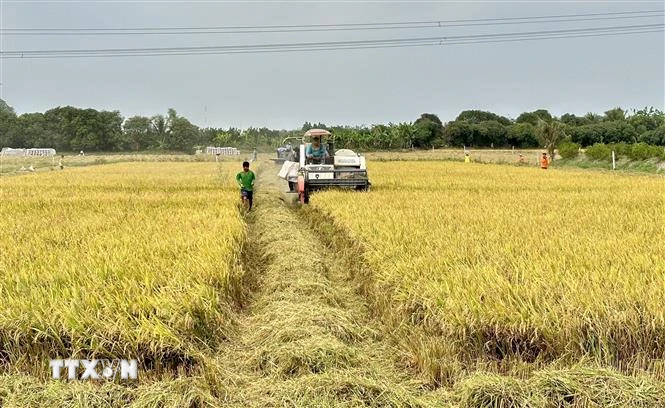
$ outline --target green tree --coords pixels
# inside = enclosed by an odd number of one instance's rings
[[[390,141],[391,135],[389,131],[389,127],[382,124],[372,125],[370,132],[372,136],[371,144],[371,148],[377,149],[381,149],[386,148],[391,144]]]
[[[305,132],[311,129],[320,129],[329,130],[327,126],[325,124],[321,123],[316,123],[316,124],[308,122],[305,122],[301,128],[302,132]]]
[[[153,118],[152,128],[157,138],[158,148],[166,150],[185,151],[191,150],[196,143],[199,131],[197,127],[189,122],[189,120],[181,116],[178,116],[174,108],[170,108],[166,117],[158,115]]]
[[[560,122],[555,120],[547,121],[541,119],[538,124],[537,133],[542,145],[546,148],[551,158],[554,158],[554,152],[558,143],[565,138],[564,125]]]
[[[398,135],[399,144],[405,148],[413,148],[413,141],[415,137],[416,129],[415,125],[410,122],[403,122],[396,125],[396,131]]]
[[[537,147],[539,143],[536,126],[535,126],[528,122],[523,122],[521,123],[517,123],[512,125],[507,128],[507,141],[508,145],[520,148],[530,148]]]
[[[40,113],[27,113],[17,117],[16,126],[20,135],[17,135],[17,146],[26,148],[47,147],[52,147],[61,150],[65,150],[62,145],[56,143],[56,137],[44,114]]]
[[[549,121],[553,119],[552,115],[545,109],[540,109],[532,112],[525,112],[518,116],[515,122],[518,123],[528,123],[534,126],[537,126],[540,120]]]
[[[14,108],[13,108],[7,104],[7,102],[0,98],[0,114],[8,113],[14,117],[16,117],[17,116],[15,112]]]
[[[151,119],[143,116],[134,116],[129,118],[124,122],[123,127],[125,137],[122,143],[119,144],[124,147],[130,147],[133,151],[138,151],[149,146],[150,145]]]
[[[153,137],[150,147],[160,149],[168,149],[168,137],[171,130],[169,124],[168,118],[162,115],[154,115],[151,119],[150,127],[151,129],[150,133]]]
[[[626,119],[626,111],[625,111],[619,107],[612,109],[605,112],[605,115],[604,120],[607,121],[622,121]]]
[[[579,117],[573,114],[565,113],[567,114],[562,115],[560,119],[561,122],[569,126],[574,127],[586,125],[592,123],[585,117]]]
[[[52,134],[53,142],[56,149],[63,150],[77,150],[72,145],[72,141],[77,131],[78,123],[78,109],[70,106],[59,107],[48,110],[43,114],[44,126],[48,128]],[[36,117],[34,119],[38,121],[41,120]]]
[[[629,116],[627,120],[635,129],[639,136],[646,132],[654,130],[665,123],[665,113],[652,107],[648,108],[644,108],[639,110],[633,110],[633,115]]]
[[[505,126],[510,125],[511,123],[510,119],[490,112],[477,110],[467,110],[462,112],[461,112],[455,120],[456,121],[466,121],[471,123],[478,124],[485,121],[491,121],[493,120],[498,122]]]
[[[190,151],[195,144],[198,137],[198,127],[194,125],[187,119],[183,117],[176,117],[173,121],[168,146],[170,150],[185,151]]]
[[[444,137],[448,145],[461,147],[462,146],[468,146],[473,145],[473,134],[474,136],[473,124],[465,121],[453,121],[448,123],[447,123],[444,129]]]
[[[213,142],[216,146],[223,147],[228,147],[232,138],[232,134],[229,132],[223,131],[219,131],[213,140]]]
[[[443,145],[443,124],[437,115],[429,113],[423,113],[414,123],[416,130],[414,136],[413,143],[414,147],[426,147],[426,148],[439,146]]]
[[[599,124],[588,124],[582,126],[574,127],[570,130],[571,136],[572,141],[586,147],[597,143],[601,143],[603,136],[603,130]]]
[[[0,99],[0,147],[17,147],[22,142],[16,131],[16,126],[17,116],[14,109],[5,102],[4,100]]]
[[[590,112],[583,117],[588,121],[589,124],[599,123],[602,121],[603,117],[600,115]]]
[[[119,143],[123,140],[122,124],[124,120],[119,111],[102,111],[97,113],[97,120],[96,129],[98,137],[96,149],[104,151],[115,150],[122,150],[126,149]]]
[[[498,147],[507,145],[507,127],[495,120],[488,121],[484,121],[477,125],[484,128],[485,139],[482,144],[485,146],[491,146]]]
[[[646,144],[655,145],[665,146],[665,124],[653,130],[649,130],[645,132],[639,136],[639,141]]]
[[[43,118],[45,122],[44,127],[49,140],[44,140],[45,146],[53,146],[57,149],[66,150],[90,150],[105,151],[117,149],[118,141],[122,141],[122,126],[123,118],[118,111],[98,111],[94,109],[83,109],[68,106],[51,109],[45,112]],[[39,121],[43,119],[33,116],[26,119]]]

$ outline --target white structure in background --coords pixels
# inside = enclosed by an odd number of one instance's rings
[[[0,152],[0,156],[25,156],[26,154],[26,149],[16,149],[8,147],[3,147],[1,151]]]
[[[55,156],[56,154],[56,150],[52,148],[32,148],[26,150],[26,156]]]
[[[210,146],[206,148],[206,154],[219,155],[226,155],[231,156],[236,155],[240,155],[240,151],[236,148],[232,147],[210,147]]]
[[[16,149],[5,147],[1,149],[0,155],[5,156],[56,156],[56,150],[52,148],[40,148],[20,149]]]

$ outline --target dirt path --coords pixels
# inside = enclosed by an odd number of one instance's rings
[[[287,189],[286,183],[276,177],[277,167],[268,163],[258,174],[254,209],[248,216],[248,241],[244,258],[252,294],[245,312],[239,321],[239,336],[232,346],[223,350],[214,366],[225,372],[210,373],[211,377],[224,379],[218,387],[229,391],[217,397],[233,406],[420,406],[431,405],[420,395],[421,384],[409,380],[406,373],[397,371],[394,363],[396,350],[392,349],[373,326],[362,297],[356,293],[348,280],[348,263],[340,259],[340,254],[331,253],[322,240],[292,208],[281,200],[281,193]]]

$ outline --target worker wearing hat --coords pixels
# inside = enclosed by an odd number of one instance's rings
[[[540,162],[541,169],[545,169],[546,170],[548,168],[549,162],[547,155],[547,153],[543,152],[541,157]]]

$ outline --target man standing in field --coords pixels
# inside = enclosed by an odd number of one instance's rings
[[[244,205],[247,201],[249,205],[249,210],[253,209],[252,208],[253,202],[253,187],[256,177],[254,172],[249,169],[249,162],[245,161],[243,163],[243,170],[237,174],[236,179],[241,190],[241,197]]]
[[[540,161],[541,165],[541,169],[547,169],[549,164],[549,161],[547,157],[547,153],[543,153],[541,158]]]

